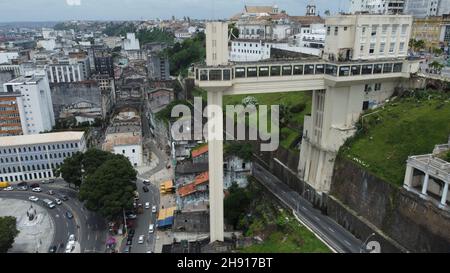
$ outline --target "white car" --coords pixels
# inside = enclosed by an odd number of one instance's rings
[[[154,224],[150,224],[149,227],[149,233],[153,233],[154,231]]]
[[[72,234],[69,236],[69,243],[74,243],[75,241],[75,236],[76,235]]]
[[[156,206],[152,206],[152,213],[156,213],[157,211],[157,210]]]
[[[57,205],[61,205],[62,203],[63,202],[59,199],[57,198],[56,197],[55,202]]]
[[[74,242],[69,242],[66,247],[65,253],[71,253],[74,248]]]
[[[145,205],[145,209],[149,209],[150,207],[150,202],[146,202]]]
[[[138,242],[139,244],[143,244],[144,242],[144,235],[140,235],[139,238]]]
[[[8,187],[3,189],[5,191],[12,191],[15,189],[11,186]]]
[[[40,199],[35,196],[30,196],[29,199],[31,201],[36,202]]]
[[[41,188],[39,187],[35,188],[33,188],[32,191],[35,192],[42,192]]]

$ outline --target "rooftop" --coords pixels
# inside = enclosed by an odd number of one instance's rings
[[[32,75],[34,76],[21,76],[10,81],[6,84],[35,84],[44,78],[44,76],[36,75]]]
[[[10,147],[30,145],[42,144],[62,142],[73,141],[79,141],[83,138],[84,132],[67,131],[69,132],[48,133],[44,134],[29,135],[13,136],[0,137],[0,147]]]
[[[207,152],[208,152],[208,145],[204,145],[196,149],[193,149],[192,152],[192,158],[198,157],[199,156]]]

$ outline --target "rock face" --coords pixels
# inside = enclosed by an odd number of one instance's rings
[[[435,205],[423,200],[418,196],[401,188],[397,188],[374,176],[354,163],[346,159],[338,158],[335,165],[330,195],[339,201],[343,206],[347,207],[382,231],[386,235],[408,250],[414,252],[450,252],[450,213],[439,209]],[[357,232],[358,228],[351,220],[347,221],[343,215],[337,217],[338,210],[334,209],[329,201],[327,208],[329,215],[337,219],[351,231]]]

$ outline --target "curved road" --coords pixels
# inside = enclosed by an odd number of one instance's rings
[[[58,188],[51,184],[40,185],[42,192],[40,193],[30,191],[0,191],[0,197],[24,200],[28,200],[29,197],[34,195],[40,199],[38,202],[30,202],[46,208],[50,215],[55,226],[55,233],[52,244],[58,247],[57,253],[63,253],[66,250],[59,247],[62,242],[66,246],[70,234],[75,234],[76,239],[80,244],[81,252],[104,252],[107,232],[104,220],[84,208],[83,204],[76,199],[76,192],[68,189]],[[43,205],[40,201],[45,198],[52,200],[58,198],[57,194],[64,194],[68,196],[70,200],[63,201],[61,205],[56,205],[55,209],[50,209]],[[68,219],[66,215],[67,210],[73,214],[74,218]],[[46,194],[50,188],[55,192],[55,195]]]

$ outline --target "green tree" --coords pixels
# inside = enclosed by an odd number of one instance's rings
[[[243,215],[245,215],[246,210],[251,202],[250,196],[247,190],[243,188],[239,188],[237,184],[234,181],[229,189],[229,194],[225,197],[224,202],[224,216],[227,222],[231,225],[236,229],[238,225],[239,221]]]
[[[107,219],[111,220],[117,217],[120,217],[123,209],[130,209],[132,208],[134,192],[137,186],[132,182],[136,180],[136,173],[128,159],[121,155],[115,155],[111,157],[98,168],[96,169],[94,173],[87,176],[80,188],[79,196],[80,200],[86,202],[86,208],[92,211],[98,212]]]
[[[229,35],[233,41],[233,39],[238,39],[239,37],[239,29],[237,28],[235,23],[233,23],[228,25],[228,31]]]
[[[225,144],[224,151],[225,156],[229,156],[232,155],[237,156],[242,159],[249,161],[252,159],[252,152],[253,154],[252,146],[249,144],[236,142],[232,141]]]
[[[82,180],[82,167],[83,153],[79,152],[78,152],[73,155],[73,156],[66,158],[61,166],[55,172],[56,176],[57,176],[61,175],[64,180],[69,184],[69,186],[72,184],[77,187],[81,186]]]
[[[5,217],[0,217],[0,253],[5,253],[12,247],[15,238],[19,233],[16,226],[16,217],[7,216]]]

